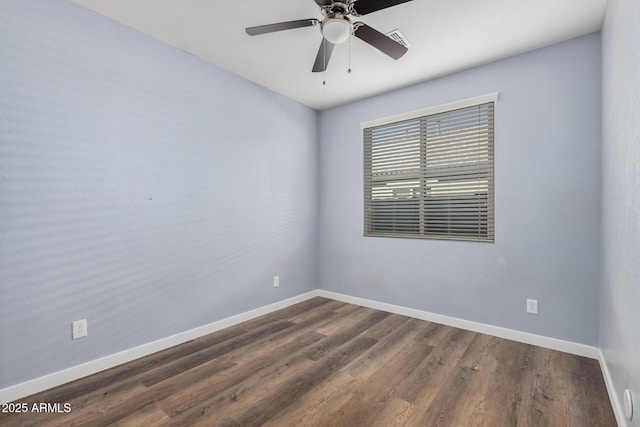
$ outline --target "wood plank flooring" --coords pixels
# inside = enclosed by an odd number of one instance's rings
[[[37,402],[71,404],[70,413],[0,414],[0,425],[95,426],[220,426],[237,427],[260,426],[282,427],[319,426],[492,426],[616,426],[598,361],[424,321],[321,298],[315,298],[137,360],[20,400],[31,406]]]

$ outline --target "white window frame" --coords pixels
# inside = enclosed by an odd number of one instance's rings
[[[416,201],[420,206],[420,228],[419,233],[415,230],[405,232],[399,231],[391,231],[381,232],[373,229],[376,220],[373,219],[373,211],[367,214],[367,206],[373,209],[371,197],[375,197],[376,188],[372,187],[375,177],[371,175],[367,176],[367,159],[370,163],[372,158],[367,158],[367,155],[372,156],[371,152],[367,153],[367,147],[365,141],[365,165],[364,190],[365,202],[364,235],[375,237],[401,237],[435,239],[494,242],[494,196],[493,173],[494,168],[493,159],[493,151],[494,133],[492,128],[491,133],[490,147],[491,157],[491,169],[488,199],[488,204],[486,203],[488,211],[487,218],[487,235],[477,237],[458,235],[454,232],[449,232],[452,234],[440,234],[436,235],[424,232],[428,228],[423,229],[423,221],[427,221],[427,218],[434,218],[433,216],[425,217],[423,205],[428,199],[425,192],[419,198],[420,202]],[[498,99],[498,92],[488,94],[435,106],[410,112],[386,117],[360,123],[363,134],[363,138],[366,138],[365,130],[388,125],[419,119],[423,120],[429,116],[444,113],[452,112],[456,110],[477,106],[493,102],[494,104]],[[395,230],[396,219],[391,221]],[[403,203],[413,203],[406,199]],[[409,210],[414,211],[413,206]],[[415,196],[408,196],[411,199]],[[451,205],[447,202],[448,206],[456,206]],[[492,117],[495,118],[495,112]],[[450,217],[451,213],[446,215]],[[369,171],[370,174],[375,172]],[[366,202],[368,197],[369,203]],[[394,201],[393,205],[397,206]],[[413,141],[409,142],[413,145]],[[370,149],[374,149],[370,145]]]

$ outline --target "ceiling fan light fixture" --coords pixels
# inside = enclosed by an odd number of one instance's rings
[[[351,32],[352,27],[351,23],[348,19],[344,18],[327,18],[322,24],[322,33],[325,39],[330,42],[334,44],[339,44],[345,42],[348,38]]]

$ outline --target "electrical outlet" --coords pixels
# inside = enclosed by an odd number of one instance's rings
[[[527,302],[527,313],[534,314],[538,314],[538,301],[534,299],[527,299],[526,304]]]
[[[273,281],[273,287],[279,287],[280,283],[279,276],[274,276]]]
[[[87,320],[85,319],[84,319],[72,322],[72,339],[76,339],[87,336],[88,334],[87,324]]]

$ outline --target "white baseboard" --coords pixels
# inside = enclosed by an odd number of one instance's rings
[[[576,343],[471,321],[352,296],[324,290],[315,290],[306,293],[236,315],[196,328],[79,365],[15,385],[0,390],[0,403],[7,403],[113,367],[148,355],[202,336],[243,322],[318,296],[434,322],[525,343],[596,359],[600,358],[604,373],[606,368],[602,354],[598,348]],[[610,397],[616,395],[611,389],[611,380],[607,370],[604,374]],[[615,404],[612,397],[612,403],[617,418],[619,417],[620,401]]]
[[[604,380],[618,427],[628,427],[629,424],[624,413],[623,403],[621,401],[618,393],[613,382],[613,379],[611,375],[603,353],[601,349],[599,349],[599,361]]]
[[[318,296],[318,290],[309,292],[217,321],[180,333],[148,343],[88,362],[59,371],[15,385],[0,389],[0,404],[10,402],[66,383],[111,368],[188,341],[269,313],[309,299]]]
[[[429,312],[352,296],[324,290],[318,290],[318,296],[389,312],[442,324],[481,333],[547,348],[594,359],[599,359],[599,348],[573,342],[543,336],[487,324],[452,317]]]

